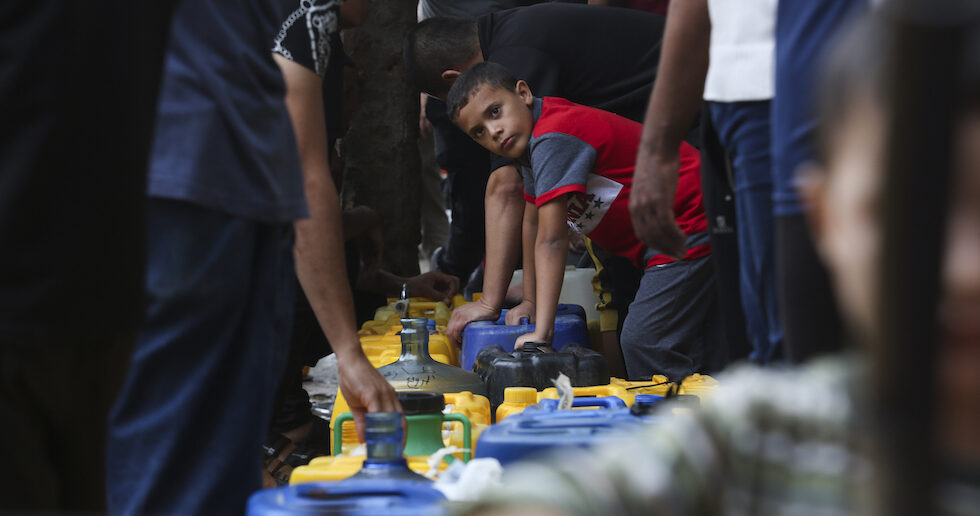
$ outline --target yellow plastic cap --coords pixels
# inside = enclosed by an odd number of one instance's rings
[[[537,390],[531,387],[507,387],[504,391],[504,402],[524,404],[533,404],[537,402]]]

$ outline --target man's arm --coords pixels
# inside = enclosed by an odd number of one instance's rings
[[[286,104],[292,119],[301,160],[306,198],[311,217],[295,221],[296,242],[294,248],[297,276],[318,321],[338,358],[340,387],[354,415],[359,437],[363,441],[363,421],[365,411],[402,411],[395,391],[368,361],[361,348],[355,327],[352,298],[346,279],[339,199],[330,175],[326,147],[327,141],[322,102],[322,81],[314,72],[275,53],[274,58],[282,70],[287,87]]]
[[[666,22],[660,65],[648,108],[636,163],[629,206],[636,234],[646,245],[680,260],[686,252],[684,234],[675,222],[674,201],[678,178],[679,160],[679,148],[701,104],[708,63],[710,27],[706,0],[688,0],[672,3]]]
[[[514,269],[520,244],[522,220],[524,211],[523,184],[515,166],[506,166],[498,169],[492,173],[488,182],[485,196],[486,260],[484,276],[484,290],[482,296],[477,302],[468,304],[454,310],[447,329],[447,334],[452,340],[460,341],[465,326],[471,322],[481,320],[495,320],[499,315]]]
[[[567,195],[562,195],[538,207],[537,234],[533,248],[536,321],[535,331],[518,337],[514,348],[520,347],[524,342],[533,341],[551,342],[553,337],[556,312],[563,281],[568,248],[567,226],[566,221],[567,209]]]

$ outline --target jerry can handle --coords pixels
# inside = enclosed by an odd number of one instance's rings
[[[471,458],[471,452],[473,448],[472,443],[471,423],[465,415],[456,413],[443,414],[443,421],[455,421],[460,422],[463,426],[463,444],[466,449],[463,453],[463,461],[468,462]]]
[[[344,422],[353,421],[353,415],[350,411],[339,414],[334,421],[334,439],[332,456],[337,456],[341,454],[343,441],[342,436],[342,427]]]
[[[582,407],[597,406],[611,409],[618,408],[622,408],[626,406],[623,400],[614,396],[608,396],[604,397],[574,397],[572,405],[574,407]]]

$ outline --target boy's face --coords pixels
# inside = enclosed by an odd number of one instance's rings
[[[459,127],[479,144],[492,152],[505,157],[514,158],[521,158],[526,151],[533,127],[533,118],[531,108],[533,97],[525,81],[519,81],[514,91],[483,85],[479,86],[471,95],[468,103],[461,109],[455,122]]]

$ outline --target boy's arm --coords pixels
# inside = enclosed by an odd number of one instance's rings
[[[515,166],[505,166],[496,170],[491,174],[485,194],[486,232],[486,251],[483,293],[479,300],[455,309],[447,328],[447,336],[456,341],[460,341],[465,326],[471,322],[481,320],[497,320],[513,273],[521,238],[521,225],[524,212],[523,183]]]
[[[363,439],[363,420],[365,411],[400,411],[401,407],[394,390],[368,361],[361,348],[355,327],[352,298],[345,273],[340,203],[329,169],[326,148],[327,141],[322,102],[322,81],[314,72],[275,53],[274,58],[282,71],[287,88],[286,105],[292,120],[300,155],[305,194],[311,216],[295,221],[296,240],[294,250],[297,276],[316,316],[338,358],[340,386],[353,412],[359,436]]]
[[[563,280],[568,248],[566,217],[567,211],[567,195],[560,195],[537,208],[537,236],[533,247],[535,291],[536,327],[534,332],[520,336],[515,343],[516,348],[529,341],[540,341],[551,342],[554,334],[554,325],[558,302]]]
[[[537,208],[533,202],[526,202],[525,206],[522,238],[523,260],[523,272],[522,301],[519,305],[508,311],[505,322],[509,325],[515,325],[520,324],[520,320],[525,317],[529,318],[532,324],[536,319],[536,308],[535,304],[536,294],[536,278],[534,262],[538,220]]]
[[[706,0],[692,0],[672,3],[666,21],[660,65],[645,119],[639,151],[637,157],[629,205],[635,232],[642,242],[679,260],[686,252],[685,237],[675,221],[674,200],[678,179],[679,157],[678,150],[685,134],[691,126],[700,105],[708,66],[708,54],[710,35],[710,24]]]

